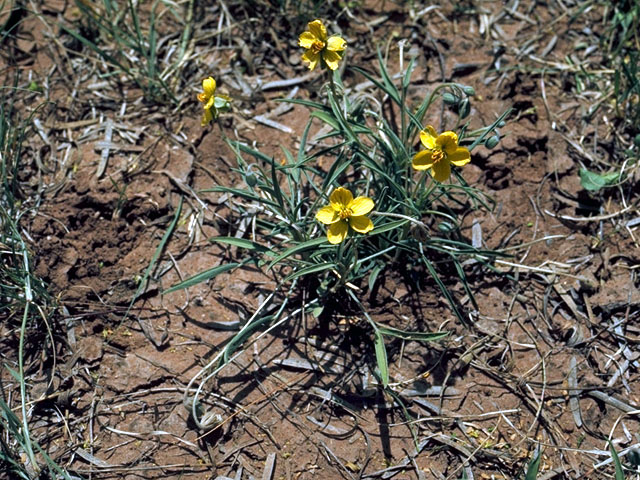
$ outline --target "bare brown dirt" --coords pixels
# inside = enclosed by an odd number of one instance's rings
[[[637,443],[638,417],[615,406],[612,397],[637,410],[640,405],[636,346],[640,337],[639,249],[631,230],[621,227],[630,213],[615,195],[589,198],[579,182],[580,153],[569,143],[585,128],[579,113],[586,100],[572,96],[571,74],[550,67],[574,52],[576,39],[586,27],[598,31],[599,12],[587,12],[572,23],[561,2],[526,2],[513,12],[498,2],[427,7],[419,2],[368,2],[335,19],[349,42],[348,63],[374,68],[376,44],[387,50],[393,72],[401,38],[418,61],[411,92],[416,100],[444,79],[473,86],[472,127],[487,124],[508,107],[514,108],[496,149],[477,148],[463,176],[496,201],[493,211],[471,210],[464,214],[465,235],[470,239],[472,225],[479,225],[486,248],[512,248],[494,273],[472,263],[466,267],[477,309],[457,282],[449,285],[469,320],[460,325],[433,283],[424,278],[420,291],[405,285],[399,277],[389,276],[368,306],[376,321],[408,330],[452,331],[447,340],[432,344],[389,342],[391,379],[403,405],[371,386],[373,357],[369,334],[356,318],[338,316],[325,322],[291,310],[291,321],[263,336],[203,387],[204,408],[223,421],[217,429],[198,429],[184,404],[185,387],[235,332],[221,329],[224,322],[247,321],[275,286],[273,279],[250,267],[179,292],[163,295],[165,288],[204,269],[232,260],[233,253],[206,241],[235,227],[219,194],[195,192],[218,184],[235,185],[233,153],[213,127],[201,129],[196,95],[201,77],[212,73],[234,100],[234,112],[222,120],[228,134],[253,143],[268,155],[281,156],[280,144],[294,148],[309,115],[300,105],[273,120],[292,129],[291,134],[257,123],[254,116],[270,112],[289,90],[241,92],[237,72],[250,84],[307,75],[295,43],[298,33],[278,28],[278,24],[245,26],[246,9],[231,1],[234,24],[218,49],[214,37],[194,43],[201,61],[185,72],[188,90],[179,109],[150,104],[127,79],[95,87],[100,78],[91,74],[90,50],[69,48],[69,38],[58,30],[57,16],[74,21],[78,14],[71,2],[33,2],[42,17],[25,16],[5,56],[4,78],[14,69],[48,87],[48,99],[35,92],[20,99],[24,109],[34,113],[48,139],[44,140],[31,123],[22,180],[41,195],[37,208],[22,222],[32,241],[36,273],[50,284],[61,304],[56,364],[29,359],[31,422],[37,439],[68,472],[94,479],[335,478],[460,478],[471,471],[476,478],[517,478],[539,444],[543,450],[541,478],[610,478],[613,470],[596,464],[608,460],[606,438],[613,438],[619,451]],[[127,308],[183,197],[184,203],[178,224],[133,309]],[[204,19],[196,21],[196,39],[215,29],[222,7],[198,6]],[[114,123],[113,143],[104,175],[97,177],[106,118]],[[320,74],[300,83],[298,97],[315,97],[323,80]],[[524,50],[541,55],[555,34],[557,41],[538,66]],[[158,28],[167,36],[173,24],[168,15]],[[345,84],[362,81],[346,69]],[[576,391],[569,388],[571,369],[575,370]],[[450,113],[432,121],[447,126]],[[272,477],[262,474],[275,461]]]

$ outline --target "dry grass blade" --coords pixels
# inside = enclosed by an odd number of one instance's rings
[[[582,426],[582,421],[579,400],[579,394],[577,376],[577,363],[574,355],[572,356],[570,362],[568,375],[567,377],[570,390],[569,393],[569,403],[576,427],[581,428]]]

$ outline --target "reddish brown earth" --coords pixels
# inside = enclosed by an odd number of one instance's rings
[[[407,330],[450,330],[448,339],[432,344],[388,342],[391,381],[415,423],[410,427],[398,403],[371,385],[372,347],[357,318],[334,318],[324,323],[291,309],[287,323],[262,337],[202,387],[205,410],[224,420],[218,429],[199,429],[184,404],[185,388],[234,333],[220,329],[220,322],[246,321],[276,286],[271,278],[253,269],[239,270],[183,291],[162,295],[164,289],[204,269],[232,260],[234,253],[206,241],[233,228],[219,193],[194,193],[217,184],[235,185],[234,156],[216,128],[201,128],[196,95],[201,77],[212,73],[234,100],[234,112],[223,119],[226,134],[255,145],[267,155],[281,155],[280,144],[295,149],[309,112],[299,105],[274,120],[293,129],[291,134],[255,122],[254,116],[272,111],[289,89],[243,94],[230,67],[240,65],[247,84],[307,75],[295,43],[298,33],[278,30],[277,24],[247,27],[242,21],[248,13],[235,3],[232,12],[237,24],[223,40],[229,50],[212,48],[213,37],[194,43],[200,59],[184,72],[184,101],[178,109],[147,103],[127,79],[92,90],[91,63],[64,46],[68,36],[58,33],[57,16],[73,21],[74,7],[62,0],[35,6],[45,16],[24,19],[3,71],[6,79],[19,68],[22,80],[48,81],[49,99],[35,112],[50,145],[30,126],[22,178],[42,199],[22,223],[31,238],[36,273],[50,284],[59,301],[54,348],[58,362],[28,359],[33,434],[58,463],[82,478],[212,478],[462,478],[464,470],[478,478],[517,478],[539,444],[543,449],[540,478],[612,478],[612,466],[594,467],[608,458],[606,438],[613,439],[618,452],[637,443],[638,417],[602,400],[611,396],[636,409],[640,405],[636,346],[640,337],[639,251],[636,231],[622,227],[638,210],[623,210],[619,195],[587,196],[577,174],[584,157],[571,143],[598,130],[602,150],[611,134],[603,123],[584,124],[580,115],[588,101],[572,94],[572,74],[551,67],[572,53],[583,28],[601,29],[601,13],[589,11],[572,23],[560,3],[524,3],[512,14],[498,1],[468,11],[448,5],[430,9],[419,17],[403,2],[370,2],[336,19],[349,44],[347,63],[375,68],[375,45],[389,49],[390,70],[396,72],[399,40],[418,57],[411,95],[418,100],[444,78],[473,86],[472,127],[488,124],[509,107],[515,108],[502,132],[507,135],[494,150],[476,149],[463,177],[496,201],[493,211],[470,210],[464,214],[465,236],[470,239],[474,221],[481,227],[483,247],[512,249],[495,272],[469,263],[466,272],[477,303],[476,309],[457,281],[448,285],[470,320],[462,326],[430,279],[418,291],[391,274],[367,307],[376,321]],[[146,288],[127,315],[127,310],[142,277],[174,216],[181,198],[185,199],[177,226],[154,268]],[[114,120],[114,142],[128,147],[111,153],[103,177],[96,176],[104,118]],[[206,7],[207,18],[196,22],[196,39],[217,28],[220,7]],[[320,74],[300,83],[298,97],[316,98],[323,80]],[[318,370],[282,365],[288,359],[305,359],[323,364]],[[34,92],[19,100],[30,113],[46,99]],[[444,396],[417,395],[406,390],[451,386]],[[581,392],[568,391],[572,363]],[[556,34],[558,39],[541,64],[534,63]],[[582,421],[578,426],[569,405],[576,398]],[[346,69],[345,84],[362,81]],[[269,463],[276,462],[272,477],[262,476]],[[175,28],[168,15],[159,30]],[[493,21],[491,31],[481,30],[485,18]],[[330,391],[343,405],[321,396]],[[596,207],[595,215],[582,207],[589,202]],[[442,127],[452,123],[445,112]],[[417,454],[412,430],[421,449]]]

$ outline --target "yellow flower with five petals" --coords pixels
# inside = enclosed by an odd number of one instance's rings
[[[306,50],[302,57],[302,61],[309,62],[309,69],[313,70],[321,59],[330,70],[336,70],[346,47],[346,41],[338,35],[328,37],[326,28],[320,19],[308,23],[308,31],[303,32],[299,37],[299,46],[305,48]]]
[[[413,168],[417,170],[425,170],[429,169],[433,178],[439,182],[444,182],[450,177],[451,171],[451,164],[458,166],[463,166],[470,162],[470,153],[467,148],[458,146],[458,137],[456,133],[452,131],[447,131],[439,135],[431,125],[428,125],[425,130],[420,131],[420,138],[423,146],[427,149],[417,153],[413,158],[412,163]]]
[[[329,226],[327,234],[328,240],[331,244],[338,244],[345,240],[350,227],[357,232],[365,234],[371,231],[374,227],[372,222],[366,215],[372,211],[374,207],[374,201],[370,198],[361,196],[354,199],[352,193],[346,188],[340,187],[333,191],[329,198],[330,204],[320,209],[317,213],[315,218],[320,222]]]
[[[198,100],[203,103],[204,112],[201,125],[205,126],[213,120],[217,118],[220,112],[229,111],[231,99],[225,95],[215,95],[216,87],[216,82],[211,76],[202,81],[203,92],[197,95]]]

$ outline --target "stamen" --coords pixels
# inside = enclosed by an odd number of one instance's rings
[[[324,48],[325,46],[324,42],[317,40],[315,40],[311,46],[310,49],[311,49],[313,53],[317,54],[321,52]]]
[[[439,149],[434,149],[432,153],[432,160],[434,164],[437,163],[444,158],[445,154],[444,154],[443,150]]]
[[[339,213],[339,217],[343,220],[349,218],[352,214],[352,213],[351,209],[347,208],[343,208]]]

